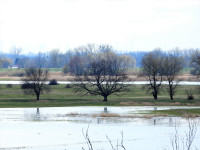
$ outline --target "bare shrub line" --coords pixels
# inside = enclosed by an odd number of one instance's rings
[[[121,142],[120,143],[122,144],[118,144],[118,140],[117,139],[116,149],[113,145],[112,142],[108,136],[106,134],[106,138],[107,138],[112,149],[113,150],[119,150],[120,146],[123,150],[127,150],[126,149],[124,145],[124,140],[123,131],[121,131]],[[89,122],[86,132],[84,132],[84,129],[82,129],[82,133],[85,140],[87,144],[88,148],[88,150],[94,150],[92,143],[89,136],[89,124],[90,126],[91,120],[90,123]],[[86,150],[86,149],[82,147],[82,150]]]
[[[179,132],[179,127],[175,122],[175,131],[174,135],[170,138],[171,146],[173,150],[192,150],[192,145],[195,139],[197,131],[197,122],[194,118],[188,117],[187,120],[188,125],[188,129],[187,133],[185,130],[185,137],[181,138]],[[198,150],[197,147],[196,150]]]

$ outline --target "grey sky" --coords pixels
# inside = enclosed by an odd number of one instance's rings
[[[104,44],[111,44],[115,49],[120,50],[134,51],[137,50],[151,50],[158,47],[167,50],[177,47],[182,49],[187,48],[200,48],[200,0],[0,0],[0,48],[4,52],[8,52],[11,46],[22,47],[24,52],[42,51],[46,51],[54,48],[58,48],[62,51],[89,43]]]

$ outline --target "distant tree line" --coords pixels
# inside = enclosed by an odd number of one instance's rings
[[[93,53],[97,52],[98,51],[104,51],[105,47],[102,45],[98,46],[94,44],[88,44],[83,46],[82,46],[69,50],[64,53],[62,53],[57,49],[53,49],[50,51],[45,53],[39,52],[36,54],[29,55],[25,55],[21,54],[22,50],[21,48],[12,47],[10,53],[6,54],[1,54],[0,59],[0,67],[5,68],[16,66],[20,68],[32,68],[30,67],[39,68],[62,68],[64,73],[79,74],[79,75],[83,74],[85,68],[87,68],[88,61],[88,57]],[[132,58],[133,62],[129,67],[134,68],[136,63],[135,58],[129,55],[130,58]],[[119,55],[124,55],[122,54],[116,54]]]
[[[25,54],[27,55],[22,54],[23,50],[21,48],[13,47],[10,49],[10,53],[4,53],[0,54],[0,67],[3,68],[7,68],[13,66],[17,66],[20,68],[27,68],[34,67],[39,68],[37,67],[44,68],[64,68],[64,72],[67,72],[76,73],[78,69],[81,74],[81,70],[83,66],[84,68],[85,56],[86,56],[97,49],[97,46],[94,44],[88,44],[86,45],[80,46],[76,48],[67,50],[66,51],[65,53],[61,53],[59,49],[53,49],[48,52],[42,53],[44,52],[39,52],[36,54]],[[135,58],[135,64],[137,67],[141,67],[142,58],[149,52],[147,51],[138,51],[126,53],[125,49],[123,53],[117,53],[117,55],[127,55],[131,56]],[[194,49],[180,50],[177,47],[176,50],[179,50],[180,54],[186,62],[183,66],[187,68],[192,66],[189,63],[192,58],[191,57],[191,53],[195,53],[193,52],[200,50],[198,49]],[[165,51],[163,51],[163,53],[168,53]]]

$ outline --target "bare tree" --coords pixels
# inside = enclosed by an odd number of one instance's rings
[[[49,53],[49,62],[50,66],[48,67],[57,68],[58,68],[60,63],[59,50],[60,49],[52,49]]]
[[[12,65],[12,60],[8,58],[4,57],[5,58],[0,58],[0,67],[4,68],[8,68],[9,67]]]
[[[48,84],[45,84],[48,79],[49,73],[47,69],[45,70],[44,70],[40,68],[30,68],[26,69],[25,79],[24,77],[22,81],[23,83],[21,87],[23,91],[24,89],[24,93],[28,95],[35,95],[37,96],[37,100],[39,100],[40,94],[47,93],[50,91],[50,88]]]
[[[80,58],[82,57],[78,55],[74,55],[70,60],[69,65],[70,73],[77,75],[82,75],[83,73],[84,63],[83,58]]]
[[[200,76],[200,50],[198,49],[194,51],[193,51],[191,55],[191,65],[194,69],[194,71],[195,73],[193,74],[197,75],[198,79]]]
[[[14,61],[13,60],[14,65],[18,65],[19,58],[20,54],[22,51],[22,49],[20,48],[18,48],[14,46],[10,49],[10,52],[13,57]]]
[[[156,101],[157,97],[157,96],[160,90],[161,85],[163,80],[163,59],[162,52],[159,50],[155,50],[151,52],[150,52],[143,56],[141,64],[142,67],[142,71],[140,75],[141,77],[145,77],[149,82],[150,83],[144,86],[147,88],[148,93],[150,92],[153,96]]]
[[[122,56],[118,56],[113,52],[111,47],[107,46],[106,45],[107,48],[104,47],[104,50],[89,56],[88,58],[89,60],[88,61],[87,68],[84,68],[84,72],[82,76],[78,75],[76,75],[75,93],[76,92],[78,92],[82,94],[99,95],[104,97],[103,101],[107,101],[107,97],[112,94],[120,95],[124,92],[128,91],[128,89],[127,84],[124,84],[124,82],[127,78],[127,76],[125,72],[127,71],[128,62],[124,60]],[[98,48],[101,50],[102,46]],[[127,65],[124,64],[126,63]]]
[[[182,70],[184,66],[184,61],[183,56],[182,58],[179,54],[181,53],[178,51],[172,51],[170,52],[164,57],[163,62],[164,64],[163,71],[164,69],[163,74],[166,78],[168,83],[167,90],[170,96],[171,100],[173,100],[173,96],[175,95],[176,90],[179,85],[180,80],[178,80],[177,76],[179,75]]]

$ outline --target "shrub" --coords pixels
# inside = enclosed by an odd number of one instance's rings
[[[49,85],[58,85],[58,84],[56,79],[52,79],[49,83]]]
[[[186,90],[187,98],[189,100],[194,100],[193,91],[193,89],[189,89],[191,90]]]
[[[31,84],[22,84],[21,87],[21,89],[31,89],[32,88]]]
[[[14,86],[12,84],[8,84],[7,83],[6,88],[12,88]]]
[[[67,88],[71,88],[73,87],[69,84],[68,84],[64,87]]]

